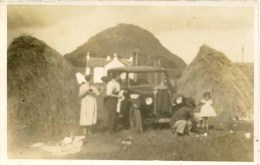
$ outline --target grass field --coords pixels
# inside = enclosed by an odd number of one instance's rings
[[[182,160],[187,161],[253,161],[253,138],[249,139],[245,139],[245,133],[250,131],[253,135],[253,123],[249,123],[245,124],[241,123],[232,123],[228,125],[221,131],[211,129],[209,136],[205,137],[199,136],[195,134],[189,136],[175,137],[169,128],[151,128],[142,134],[137,134],[129,130],[124,130],[112,135],[107,134],[100,129],[106,123],[104,122],[105,116],[102,107],[102,96],[98,100],[99,105],[98,112],[99,123],[96,128],[99,130],[95,133],[87,137],[87,140],[83,147],[83,149],[80,153],[63,156],[54,156],[47,152],[31,148],[29,146],[34,143],[41,142],[52,144],[62,140],[64,137],[62,136],[54,138],[36,138],[28,142],[23,142],[18,146],[14,146],[9,149],[8,156],[10,158],[53,159],[81,159],[110,160],[174,160],[178,161]],[[133,139],[131,145],[125,146],[122,145],[122,139],[130,135]],[[82,135],[81,129],[75,130],[75,135]],[[230,130],[234,130],[231,134]]]
[[[244,131],[235,132],[231,133],[227,131],[211,131],[209,136],[205,137],[193,135],[180,137],[175,137],[169,129],[158,129],[156,130],[150,130],[142,134],[137,134],[128,130],[122,131],[114,135],[110,135],[103,133],[98,133],[88,136],[83,149],[80,153],[64,156],[53,156],[47,152],[34,149],[25,146],[10,154],[10,158],[28,158],[61,159],[84,159],[107,160],[174,160],[181,161],[179,160],[190,161],[253,161],[253,139],[246,139],[244,136]],[[133,139],[131,145],[127,145],[124,149],[124,145],[122,145],[122,139],[130,135]]]

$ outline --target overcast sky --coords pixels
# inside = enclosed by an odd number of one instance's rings
[[[161,6],[45,6],[41,5],[37,6],[33,5],[27,6],[8,6],[8,45],[16,37],[22,34],[30,34],[45,42],[62,54],[68,53],[74,50],[79,46],[86,42],[90,37],[101,31],[114,26],[120,23],[129,23],[134,24],[151,32],[159,39],[162,44],[173,53],[183,58],[185,62],[189,63],[197,54],[200,46],[204,44],[223,52],[233,61],[240,62],[242,54],[242,46],[244,46],[245,58],[245,62],[253,62],[254,30],[254,11],[252,7],[209,7]]]

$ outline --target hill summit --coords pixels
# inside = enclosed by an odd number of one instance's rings
[[[128,58],[138,51],[138,65],[156,65],[155,62],[159,62],[161,66],[163,66],[167,68],[184,69],[186,66],[185,62],[179,57],[175,55],[165,48],[153,34],[148,31],[141,28],[135,25],[131,24],[120,24],[114,27],[109,28],[99,33],[92,37],[85,43],[72,52],[65,55],[65,58],[71,62],[74,66],[81,67],[85,66],[85,58],[88,51],[92,57],[105,57],[113,55],[113,53],[117,53],[120,58]]]

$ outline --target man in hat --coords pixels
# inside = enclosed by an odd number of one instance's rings
[[[117,94],[119,94],[120,88],[119,79],[120,81],[120,76],[118,73],[114,73],[110,75],[111,77],[110,81],[107,83],[106,88],[106,95],[105,106],[108,112],[108,117],[109,133],[115,133],[117,129],[117,109],[118,99],[121,97]]]

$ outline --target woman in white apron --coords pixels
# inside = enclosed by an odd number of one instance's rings
[[[97,88],[92,85],[92,83],[93,75],[90,74],[85,77],[86,81],[81,84],[79,91],[79,95],[81,98],[81,102],[80,121],[80,126],[84,127],[83,128],[83,132],[85,135],[91,133],[91,127],[96,124],[97,120],[97,106],[96,95],[97,97],[100,93]]]

